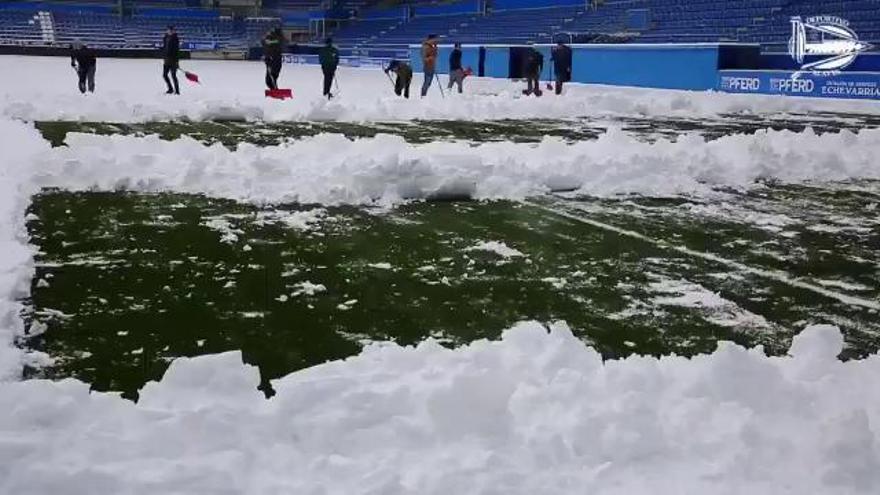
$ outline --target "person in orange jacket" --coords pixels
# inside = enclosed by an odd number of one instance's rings
[[[438,54],[437,39],[437,35],[431,33],[422,44],[422,60],[424,75],[424,79],[421,91],[421,96],[425,97],[435,77],[436,63]]]

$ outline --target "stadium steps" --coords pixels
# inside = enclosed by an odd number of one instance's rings
[[[56,41],[55,27],[54,20],[52,13],[47,11],[40,11],[34,19],[40,24],[40,28],[42,33],[43,41],[50,44],[54,44]]]

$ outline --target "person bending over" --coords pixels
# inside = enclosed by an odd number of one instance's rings
[[[405,62],[396,60],[392,60],[387,68],[384,69],[385,73],[394,72],[396,75],[395,87],[394,88],[395,92],[399,97],[402,93],[405,98],[409,98],[410,87],[412,79],[412,68]]]

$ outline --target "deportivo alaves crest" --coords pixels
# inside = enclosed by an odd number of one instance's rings
[[[848,21],[835,16],[817,16],[804,19],[798,16],[791,17],[792,34],[789,44],[789,51],[792,57],[802,67],[793,76],[797,77],[802,73],[808,71],[821,74],[837,73],[852,64],[860,53],[872,48],[870,44],[858,40],[858,36],[849,26]],[[806,56],[818,56],[823,57],[815,61],[805,62]]]

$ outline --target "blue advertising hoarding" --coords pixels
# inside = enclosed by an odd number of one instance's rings
[[[844,72],[834,75],[816,74],[802,71],[795,79],[793,71],[757,71],[738,70],[734,71],[719,71],[718,91],[733,93],[779,95],[834,98],[865,99],[880,100],[880,73]]]

